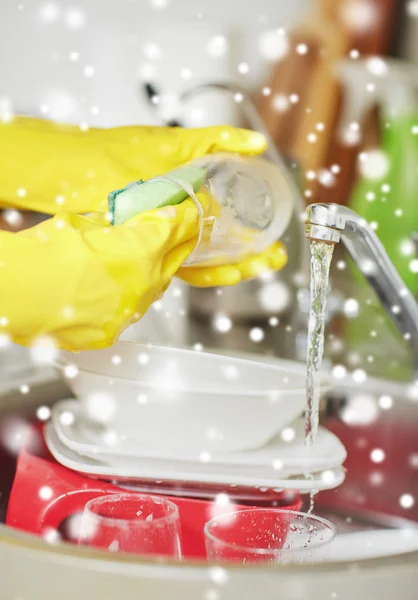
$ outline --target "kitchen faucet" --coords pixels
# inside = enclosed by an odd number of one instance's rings
[[[310,240],[323,241],[332,244],[336,244],[341,240],[354,261],[377,295],[386,311],[409,344],[412,351],[415,374],[418,375],[418,305],[389,258],[383,245],[367,222],[353,211],[343,206],[335,204],[318,204],[311,204],[306,210],[305,235]]]

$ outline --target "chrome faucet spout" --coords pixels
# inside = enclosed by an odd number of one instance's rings
[[[371,227],[357,214],[346,207],[334,204],[313,204],[307,208],[305,234],[308,239],[324,241],[330,243],[337,243],[341,240],[354,261],[377,295],[386,311],[393,321],[400,332],[409,343],[413,354],[415,372],[418,373],[418,305],[389,258],[383,245]]]

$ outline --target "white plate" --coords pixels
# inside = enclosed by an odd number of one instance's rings
[[[210,466],[216,468],[217,465],[232,465],[246,469],[250,465],[256,465],[268,472],[282,476],[297,475],[303,472],[318,471],[340,467],[346,459],[346,451],[338,437],[320,426],[314,450],[304,445],[304,419],[297,419],[287,429],[289,433],[294,432],[295,436],[292,441],[284,441],[280,434],[264,447],[253,451],[218,454],[211,454]],[[115,456],[158,459],[183,462],[192,462],[202,464],[201,455],[192,452],[180,451],[168,453],[164,448],[159,451],[140,444],[131,439],[121,439],[109,429],[92,427],[86,420],[83,408],[77,400],[62,400],[55,404],[52,410],[52,422],[59,439],[68,448],[79,454],[95,459],[99,456],[111,457]]]
[[[301,475],[285,478],[280,478],[279,473],[270,466],[265,470],[258,464],[239,467],[235,465],[213,465],[209,462],[180,462],[176,460],[114,456],[106,455],[95,459],[77,454],[62,443],[55,432],[52,421],[46,426],[45,437],[49,450],[57,461],[68,468],[91,477],[114,481],[143,482],[193,482],[197,484],[218,484],[233,485],[254,488],[264,488],[277,490],[286,489],[297,490],[304,493],[308,493],[313,489],[318,491],[335,488],[343,482],[345,477],[345,471],[342,467],[314,473],[309,477]]]
[[[281,430],[303,413],[306,401],[305,372],[303,365],[271,364],[176,348],[151,346],[118,341],[112,348],[75,354],[60,352],[56,362],[57,368],[69,377],[67,382],[73,393],[80,401],[90,420],[99,425],[111,426],[119,436],[128,436],[141,444],[165,448],[170,453],[174,450],[219,453],[247,450],[262,447]]]

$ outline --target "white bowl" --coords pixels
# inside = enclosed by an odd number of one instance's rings
[[[281,366],[278,360],[276,365],[177,348],[150,346],[126,342],[119,342],[109,349],[73,354],[61,351],[55,365],[67,378],[68,384],[83,405],[88,421],[110,428],[116,435],[134,439],[138,443],[157,448],[183,449],[195,452],[223,452],[253,449],[262,446],[303,412],[305,403],[305,370],[303,365]]]

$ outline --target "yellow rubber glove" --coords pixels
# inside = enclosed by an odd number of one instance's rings
[[[141,318],[152,302],[162,294],[176,273],[195,286],[230,285],[268,268],[280,268],[286,261],[285,250],[277,246],[257,257],[232,267],[179,269],[196,244],[199,222],[194,204],[189,199],[179,206],[143,213],[119,227],[110,227],[105,217],[105,198],[108,192],[133,179],[146,178],[173,168],[194,157],[217,151],[256,153],[264,149],[264,139],[257,134],[226,127],[192,130],[137,127],[85,132],[73,127],[62,127],[29,119],[17,119],[11,124],[0,126],[0,159],[5,167],[0,176],[0,195],[6,205],[54,214],[63,203],[64,212],[35,227],[18,233],[0,232],[0,333],[9,335],[12,340],[23,345],[31,345],[47,335],[56,346],[69,350],[97,349],[112,345],[127,326]],[[104,210],[86,218],[74,213],[89,212],[96,209]],[[208,198],[200,196],[204,209]]]
[[[41,342],[46,335],[55,346],[74,351],[101,348],[111,345],[128,325],[140,319],[153,301],[160,296],[180,266],[194,248],[199,230],[199,221],[194,204],[189,199],[173,210],[161,209],[141,214],[119,227],[111,227],[100,214],[88,218],[64,212],[33,228],[17,233],[0,232],[0,280],[3,291],[0,302],[0,331],[8,334],[14,342],[29,346]]]
[[[265,151],[266,141],[260,134],[227,126],[198,129],[151,127],[124,127],[109,129],[90,129],[82,132],[79,127],[59,125],[47,121],[25,118],[16,118],[9,123],[0,123],[0,206],[12,206],[53,215],[62,210],[79,214],[100,210],[106,213],[108,193],[138,179],[145,180],[173,169],[194,158],[215,152],[232,152],[246,154],[257,154]]]
[[[230,265],[213,267],[184,267],[179,269],[176,274],[182,280],[193,286],[202,287],[233,286],[241,281],[256,277],[267,271],[277,271],[283,268],[287,262],[287,253],[285,248],[282,243],[277,242],[261,253],[255,256],[250,257],[234,265]]]

